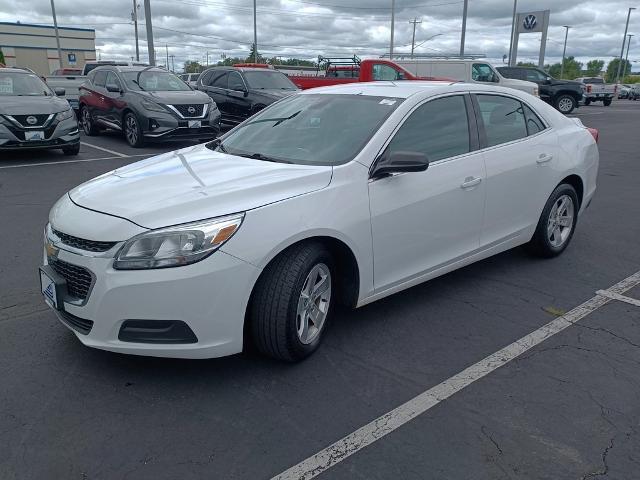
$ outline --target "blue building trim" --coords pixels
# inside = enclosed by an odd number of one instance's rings
[[[23,26],[31,27],[44,28],[55,29],[55,27],[51,25],[47,25],[31,24],[26,23],[4,22],[0,22],[0,25]],[[61,29],[72,30],[80,31],[95,32],[95,29],[80,28],[74,27],[66,27],[60,26],[57,28]]]

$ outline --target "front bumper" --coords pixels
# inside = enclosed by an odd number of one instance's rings
[[[207,258],[194,264],[175,268],[129,271],[113,270],[113,257],[124,242],[119,242],[107,252],[96,254],[79,254],[76,250],[58,242],[45,247],[44,264],[64,262],[91,272],[92,283],[84,300],[80,301],[68,295],[59,301],[63,311],[55,311],[60,321],[71,330],[84,345],[113,352],[160,357],[187,358],[211,358],[234,354],[242,351],[244,318],[252,287],[260,272],[256,267],[222,251],[215,252]],[[123,325],[128,320],[175,321],[184,322],[196,336],[194,343],[136,343],[119,339]]]
[[[178,118],[175,114],[155,112],[148,112],[147,117],[143,125],[143,135],[146,140],[151,142],[156,141],[162,142],[171,140],[206,139],[211,139],[216,137],[220,133],[221,117],[220,112],[216,107],[206,113],[208,114],[203,118]],[[200,126],[194,128],[193,122],[199,122]]]
[[[30,129],[24,129],[0,124],[0,150],[16,150],[39,149],[59,149],[77,144],[80,140],[80,135],[76,118],[71,118],[41,129],[44,133],[44,139],[35,141],[26,140],[25,133]]]

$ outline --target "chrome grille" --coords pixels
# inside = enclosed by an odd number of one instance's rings
[[[92,252],[105,252],[112,248],[117,242],[96,241],[88,240],[66,234],[57,230],[53,229],[53,234],[57,236],[62,243],[71,247]]]
[[[187,104],[183,105],[171,105],[176,110],[185,118],[193,118],[202,117],[204,110],[204,104]]]
[[[85,268],[65,262],[59,259],[49,258],[48,263],[52,269],[66,280],[67,286],[67,290],[70,296],[85,301],[92,286],[93,280],[91,272]]]

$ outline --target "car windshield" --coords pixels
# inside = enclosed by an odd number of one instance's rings
[[[225,153],[263,160],[289,163],[315,165],[335,165],[348,162],[356,156],[377,131],[382,124],[404,99],[363,95],[317,94],[300,94],[294,95],[274,104],[227,134],[221,139],[208,144],[208,147]]]
[[[245,71],[244,74],[246,80],[250,88],[255,89],[264,89],[287,90],[296,90],[297,88],[285,75],[279,72],[265,70],[263,71]]]
[[[156,91],[187,91],[191,89],[184,81],[174,74],[161,70],[148,70],[141,73],[138,71],[127,71],[122,74],[128,87],[133,90]],[[138,73],[140,73],[139,80],[138,80]]]
[[[4,72],[0,70],[0,96],[50,96],[52,93],[48,86],[35,74],[18,72]]]

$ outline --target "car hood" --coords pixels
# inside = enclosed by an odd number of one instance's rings
[[[583,86],[585,85],[581,82],[571,80],[553,79],[552,81],[552,85],[566,85],[579,86]]]
[[[504,81],[503,85],[507,87],[517,89],[523,91],[527,91],[528,93],[532,93],[539,88],[538,84],[531,82],[523,80],[508,78],[504,77]]]
[[[157,103],[174,105],[177,104],[203,104],[209,102],[209,97],[204,92],[193,90],[187,91],[164,91],[152,92],[148,91],[136,92],[141,95],[151,99]]]
[[[9,115],[33,115],[57,113],[69,109],[69,104],[67,100],[59,97],[51,96],[2,96],[0,102],[0,114]]]
[[[70,191],[69,195],[73,202],[82,207],[127,219],[145,228],[158,228],[245,211],[324,188],[331,182],[332,166],[312,166],[276,163],[229,155],[209,150],[203,145],[198,145],[148,159],[114,170],[87,182]]]

